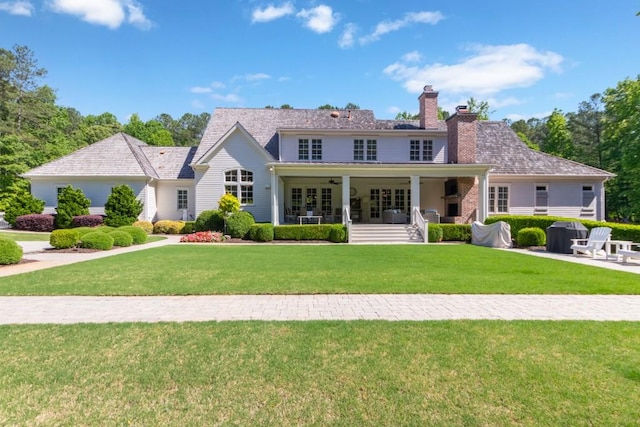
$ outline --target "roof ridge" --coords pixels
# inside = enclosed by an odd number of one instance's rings
[[[143,143],[143,146],[149,146],[147,143],[132,136],[123,132],[119,132],[127,144],[134,157],[134,158],[139,165],[141,169],[146,175],[156,179],[158,179],[159,175],[141,148],[142,146],[138,144],[134,144],[130,139],[131,138]]]

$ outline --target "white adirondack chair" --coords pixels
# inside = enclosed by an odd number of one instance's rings
[[[571,239],[573,243],[570,248],[573,250],[573,255],[584,254],[589,255],[595,259],[598,252],[602,251],[605,243],[610,240],[611,228],[607,227],[596,227],[591,230],[587,239]]]

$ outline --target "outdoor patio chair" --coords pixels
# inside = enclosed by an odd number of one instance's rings
[[[606,241],[610,240],[611,228],[607,227],[596,227],[591,230],[587,239],[570,239],[573,243],[571,247],[574,256],[581,254],[589,255],[593,258],[595,258],[599,252],[604,252],[603,249]]]

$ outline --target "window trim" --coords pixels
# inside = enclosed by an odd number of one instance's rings
[[[237,197],[241,205],[242,206],[255,205],[255,194],[254,189],[255,185],[254,172],[251,170],[239,167],[237,168],[231,168],[223,171],[223,183],[225,194],[229,193]],[[235,177],[235,180],[227,180],[227,176]],[[247,177],[251,178],[251,180],[242,179]],[[248,201],[242,201],[244,200],[250,200]]]
[[[178,211],[181,211],[189,208],[189,189],[185,187],[177,187],[176,190],[176,206]],[[180,194],[181,192],[185,192],[186,199],[184,201],[186,205],[185,207],[181,207],[181,201]]]
[[[596,206],[597,200],[595,188],[595,184],[587,184],[583,183],[580,185],[581,191],[581,214],[591,214],[595,213]],[[585,204],[585,196],[591,196],[591,201],[587,207]],[[585,188],[591,188],[589,190]]]
[[[534,214],[544,214],[548,213],[549,205],[549,183],[534,183]],[[544,205],[539,202],[539,197],[543,197],[546,199],[546,203]],[[544,190],[539,190],[540,187],[544,187]]]
[[[409,143],[409,162],[434,162],[434,143],[433,139],[411,139]]]
[[[487,206],[489,214],[508,214],[510,210],[510,185],[506,184],[495,184],[489,186],[488,190],[487,199]],[[506,198],[506,210],[499,210],[499,203],[500,188],[505,188],[507,197]],[[493,205],[492,203],[491,194],[493,190],[494,196]]]

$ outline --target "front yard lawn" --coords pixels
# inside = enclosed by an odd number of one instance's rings
[[[0,295],[156,295],[370,293],[575,294],[640,294],[640,275],[609,270],[470,245],[243,245],[221,244],[217,245],[173,245],[118,255],[92,261],[2,278],[0,282]]]
[[[36,232],[14,231],[0,231],[0,237],[6,238],[10,240],[19,241],[49,241],[50,237],[50,233],[46,232]]]
[[[451,425],[520,426],[637,425],[640,413],[640,322],[513,322],[491,321],[406,322],[359,321],[355,322],[250,322],[17,326],[0,326],[0,425],[327,425],[346,426]]]

